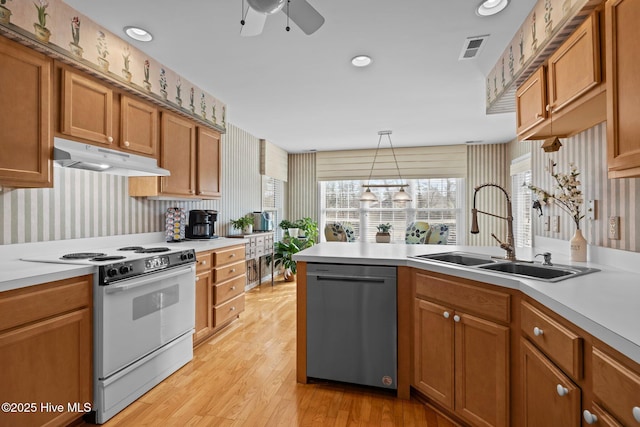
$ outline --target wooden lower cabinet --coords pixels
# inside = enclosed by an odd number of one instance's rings
[[[581,425],[581,389],[543,354],[523,337],[521,344],[522,377],[523,395],[523,425],[533,427],[541,426],[550,427],[572,427]]]
[[[2,369],[2,379],[0,383],[0,401],[27,405],[28,411],[0,412],[0,426],[64,426],[80,417],[81,413],[70,411],[68,404],[92,404],[92,275],[75,278],[0,293],[0,365]],[[62,410],[50,411],[44,410],[41,405],[49,403],[58,407],[62,404]]]
[[[427,396],[453,412],[462,419],[476,426],[510,426],[509,349],[510,327],[480,317],[460,309],[453,305],[442,305],[436,302],[423,299],[424,288],[414,302],[414,365],[413,386]],[[457,293],[446,289],[443,293],[434,292],[434,298],[441,300]],[[420,276],[417,281],[429,281],[436,283],[442,279]],[[466,284],[462,285],[466,292],[470,291]],[[486,289],[477,291],[484,294]]]
[[[244,243],[212,251],[204,251],[196,253],[196,298],[194,346],[199,345],[221,329],[239,317],[240,313],[244,311],[244,291],[246,282],[245,250]]]

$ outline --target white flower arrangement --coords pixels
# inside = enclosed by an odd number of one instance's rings
[[[582,191],[578,188],[581,184],[577,178],[580,174],[577,170],[576,165],[570,162],[570,174],[560,173],[555,173],[553,170],[557,163],[553,163],[550,173],[556,182],[556,193],[552,194],[545,190],[531,184],[524,184],[535,193],[539,201],[542,205],[555,203],[561,209],[570,215],[575,223],[577,229],[580,229],[580,221],[584,216],[581,212],[581,208],[583,201]]]

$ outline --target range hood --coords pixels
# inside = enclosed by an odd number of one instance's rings
[[[63,167],[68,167],[126,176],[169,176],[171,171],[158,167],[156,159],[87,144],[71,141],[59,138],[54,138],[54,150],[53,159],[55,163]]]

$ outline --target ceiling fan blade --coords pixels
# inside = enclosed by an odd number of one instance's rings
[[[255,36],[261,34],[267,17],[267,15],[256,11],[249,6],[245,15],[242,19],[246,22],[241,27],[240,36]]]
[[[291,0],[290,6],[286,6],[282,9],[289,17],[304,33],[308,35],[312,34],[320,28],[324,24],[325,20],[323,16],[312,6],[305,0]]]

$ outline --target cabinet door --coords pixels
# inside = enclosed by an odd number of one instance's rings
[[[0,121],[0,186],[21,187],[52,187],[51,160],[51,128],[50,124],[51,104],[51,79],[52,61],[45,56],[0,36]]]
[[[547,118],[547,90],[545,74],[545,67],[540,67],[536,72],[529,77],[516,91],[516,110],[517,134],[520,135],[543,121]]]
[[[81,415],[76,412],[68,412],[67,403],[92,403],[91,385],[92,381],[91,358],[91,312],[86,308],[25,325],[0,334],[0,364],[3,368],[0,398],[1,402],[35,402],[38,409],[30,413],[4,413],[0,416],[2,425],[25,426],[66,425]],[[47,402],[64,405],[62,412],[40,410],[40,404]]]
[[[450,409],[454,409],[454,333],[453,310],[421,299],[415,299],[414,320],[414,386],[427,395]]]
[[[598,32],[598,14],[592,14],[575,31],[548,60],[549,93],[549,103],[553,113],[557,112],[601,82],[599,30]]]
[[[607,149],[609,178],[615,178],[640,176],[640,112],[640,50],[640,24],[640,2],[629,0],[607,0],[605,8],[605,14],[607,93]]]
[[[211,334],[213,326],[213,314],[212,310],[213,302],[213,293],[211,272],[200,273],[196,277],[195,287],[196,291],[195,302],[195,332],[193,338],[194,345]]]
[[[220,162],[220,133],[211,130],[198,127],[197,159],[197,195],[201,197],[214,198],[221,197]]]
[[[114,140],[112,132],[113,108],[113,95],[111,90],[106,86],[64,68],[62,80],[61,132],[67,135],[85,139],[91,142],[107,145],[111,145]]]
[[[521,343],[523,398],[523,417],[525,426],[536,427],[542,426],[549,427],[577,427],[581,425],[581,390],[559,369],[530,343],[522,338]],[[563,395],[559,395],[559,390]]]
[[[170,170],[171,176],[161,177],[161,193],[169,195],[182,196],[193,196],[195,193],[195,150],[196,146],[195,133],[195,125],[189,121],[178,117],[169,113],[163,112],[161,122],[161,148],[160,163],[162,167]]]
[[[157,152],[158,130],[158,112],[156,108],[147,104],[124,95],[121,95],[121,131],[120,146],[126,150],[148,155],[156,156]]]
[[[509,426],[509,328],[468,314],[457,312],[453,317],[455,326],[455,411],[474,425],[495,426]]]

